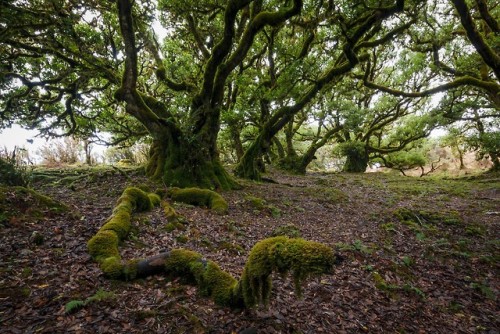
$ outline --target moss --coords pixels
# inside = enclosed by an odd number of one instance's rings
[[[168,222],[171,223],[175,224],[182,221],[183,219],[183,217],[176,212],[175,209],[166,202],[163,202],[162,204],[165,216],[166,216]]]
[[[124,198],[124,200],[130,201],[137,212],[147,211],[151,210],[154,206],[148,193],[136,187],[128,187],[124,192],[121,198]]]
[[[241,245],[227,241],[222,241],[219,245],[219,249],[224,249],[234,254],[241,254],[244,252],[244,248]]]
[[[292,239],[282,236],[261,240],[252,249],[242,275],[242,292],[245,303],[249,308],[259,303],[267,304],[270,294],[272,288],[270,275],[274,270],[284,275],[290,271],[294,279],[296,291],[300,295],[302,281],[310,276],[325,273],[330,271],[335,261],[335,257],[331,248],[325,245],[316,242],[308,241],[301,239]]]
[[[266,201],[263,199],[250,195],[249,195],[245,197],[245,200],[249,202],[252,207],[258,210],[263,210],[266,206]]]
[[[186,188],[182,189],[178,188],[172,188],[169,192],[170,197],[171,196],[172,200],[189,204],[200,206],[204,206],[208,207],[218,213],[223,214],[227,213],[228,209],[228,205],[224,198],[217,193],[213,191],[207,189],[193,188]]]
[[[106,277],[113,279],[117,279],[121,277],[123,273],[124,266],[121,262],[121,259],[118,257],[112,256],[107,258],[106,258],[100,263],[100,267]]]
[[[413,210],[405,207],[396,209],[393,213],[400,221],[410,226],[415,225],[411,223],[414,223],[419,225],[428,224],[432,224],[459,225],[463,223],[458,212],[457,211],[453,211],[435,212],[423,210]]]
[[[165,227],[165,229],[167,232],[171,232],[175,230],[176,230],[177,226],[176,228],[176,224],[172,223],[168,223]]]
[[[165,269],[167,273],[171,276],[176,277],[181,277],[192,283],[196,282],[194,271],[195,270],[191,269],[196,267],[196,263],[201,262],[202,258],[201,254],[196,252],[183,249],[175,249],[170,252],[170,256],[166,259],[165,264]]]
[[[186,243],[190,240],[189,239],[186,235],[180,235],[176,237],[176,240],[180,243]]]
[[[234,304],[237,297],[235,295],[236,288],[238,283],[237,280],[228,273],[221,270],[219,266],[212,261],[208,261],[206,268],[203,273],[202,278],[199,282],[200,289],[202,293],[211,297],[215,303],[221,306],[230,306]]]
[[[158,195],[154,193],[149,193],[148,196],[153,207],[156,206],[160,205],[161,201],[161,197]]]
[[[113,214],[117,213],[118,212],[128,212],[129,214],[132,213],[133,209],[132,203],[131,203],[130,199],[123,199],[123,197],[121,197],[118,203],[120,203],[118,205],[113,208]]]
[[[136,278],[137,276],[137,269],[138,263],[142,260],[140,259],[134,259],[127,261],[123,268],[123,277],[127,280],[132,280]]]
[[[119,239],[117,235],[114,231],[108,230],[103,230],[105,231],[100,231],[89,240],[87,244],[88,249],[89,253],[92,257],[98,261],[101,261],[109,257],[119,257],[119,253],[118,248]]]
[[[292,238],[297,238],[301,236],[301,234],[300,230],[296,225],[292,224],[288,224],[286,225],[280,226],[273,230],[273,231],[270,236],[286,236]]]
[[[106,231],[110,230],[115,232],[119,239],[120,240],[124,239],[127,236],[131,229],[130,214],[124,210],[122,210],[115,213],[108,222],[101,227],[100,231]]]
[[[43,195],[31,189],[18,186],[0,186],[0,222],[8,222],[12,219],[19,221],[24,221],[33,222],[42,219],[48,215],[53,214],[58,214],[68,212],[69,208],[65,205],[49,197]]]

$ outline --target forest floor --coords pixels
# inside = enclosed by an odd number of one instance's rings
[[[6,190],[3,199],[19,213],[9,218],[0,211],[0,333],[339,333],[500,333],[499,294],[500,221],[500,175],[494,174],[456,178],[417,178],[378,173],[355,174],[333,173],[313,173],[303,176],[272,173],[265,175],[278,183],[260,183],[241,181],[244,189],[222,192],[229,205],[229,214],[218,215],[208,209],[177,203],[171,205],[187,219],[184,228],[167,232],[167,221],[161,208],[133,216],[134,231],[119,248],[123,259],[149,257],[166,249],[185,248],[199,252],[239,279],[250,249],[260,240],[275,235],[297,236],[329,245],[345,259],[332,273],[309,279],[304,285],[302,298],[296,297],[290,277],[274,276],[270,306],[247,310],[235,310],[216,306],[210,298],[199,296],[196,287],[160,276],[126,282],[106,279],[87,251],[86,243],[105,222],[122,191],[128,186],[149,183],[137,170],[99,167],[38,170],[39,178],[30,185],[33,189],[68,205],[71,209],[69,213],[37,212],[31,195],[16,197],[15,190]]]

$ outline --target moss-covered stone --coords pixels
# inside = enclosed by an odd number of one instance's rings
[[[87,244],[88,249],[89,253],[93,258],[99,262],[109,257],[114,257],[119,258],[119,252],[118,247],[119,239],[117,235],[114,231],[110,230],[103,230],[105,231],[100,231],[89,240]]]
[[[204,206],[209,208],[220,214],[225,214],[228,210],[228,205],[222,196],[215,192],[207,189],[193,188],[172,188],[168,192],[172,199],[172,200],[189,204],[200,206]]]

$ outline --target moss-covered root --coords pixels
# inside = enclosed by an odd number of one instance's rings
[[[127,236],[131,228],[131,214],[135,211],[144,211],[149,210],[162,201],[157,194],[147,193],[135,187],[128,187],[122,194],[113,210],[113,214],[108,220],[88,242],[87,245],[89,253],[99,264],[105,275],[111,278],[119,278],[124,275],[124,270],[125,266],[122,264],[118,248],[119,242]]]
[[[168,193],[172,200],[198,206],[205,206],[211,209],[220,214],[225,214],[228,210],[228,205],[224,198],[216,192],[207,189],[193,188],[171,188]]]
[[[271,282],[271,274],[274,270],[284,275],[290,271],[294,279],[296,292],[300,296],[302,282],[309,276],[330,272],[335,262],[335,256],[331,248],[323,244],[298,238],[291,238],[281,236],[263,240],[257,243],[251,251],[247,262],[244,269],[241,281],[241,292],[243,296],[246,307],[252,307],[260,303],[267,305],[270,295],[272,287]]]

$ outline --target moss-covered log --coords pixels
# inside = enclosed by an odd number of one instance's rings
[[[228,210],[228,205],[224,198],[216,192],[207,189],[193,188],[188,188],[182,189],[173,187],[167,192],[173,201],[181,202],[198,206],[204,206],[209,208],[220,214],[225,214]]]
[[[118,248],[119,242],[127,236],[131,228],[131,214],[135,211],[145,211],[149,210],[160,203],[161,199],[158,195],[151,193],[147,193],[136,187],[130,187],[126,189],[118,200],[112,215],[108,220],[88,242],[87,245],[89,253],[100,265],[106,276],[113,278],[118,278],[122,276],[124,267],[122,263]]]
[[[184,249],[174,249],[146,259],[134,259],[127,262],[122,261],[118,247],[119,243],[130,231],[130,216],[133,211],[150,209],[159,199],[156,194],[148,194],[137,188],[127,188],[119,199],[112,216],[88,243],[89,254],[99,263],[105,275],[110,278],[129,280],[159,274],[181,278],[187,283],[196,285],[201,295],[211,297],[217,305],[236,308],[249,307],[268,303],[272,287],[271,276],[274,271],[283,275],[290,272],[294,280],[296,290],[300,296],[301,285],[305,279],[311,276],[330,272],[335,262],[336,258],[331,248],[320,243],[282,236],[266,239],[257,243],[252,249],[240,280],[238,280],[220,268],[215,262],[206,259],[199,253]]]

